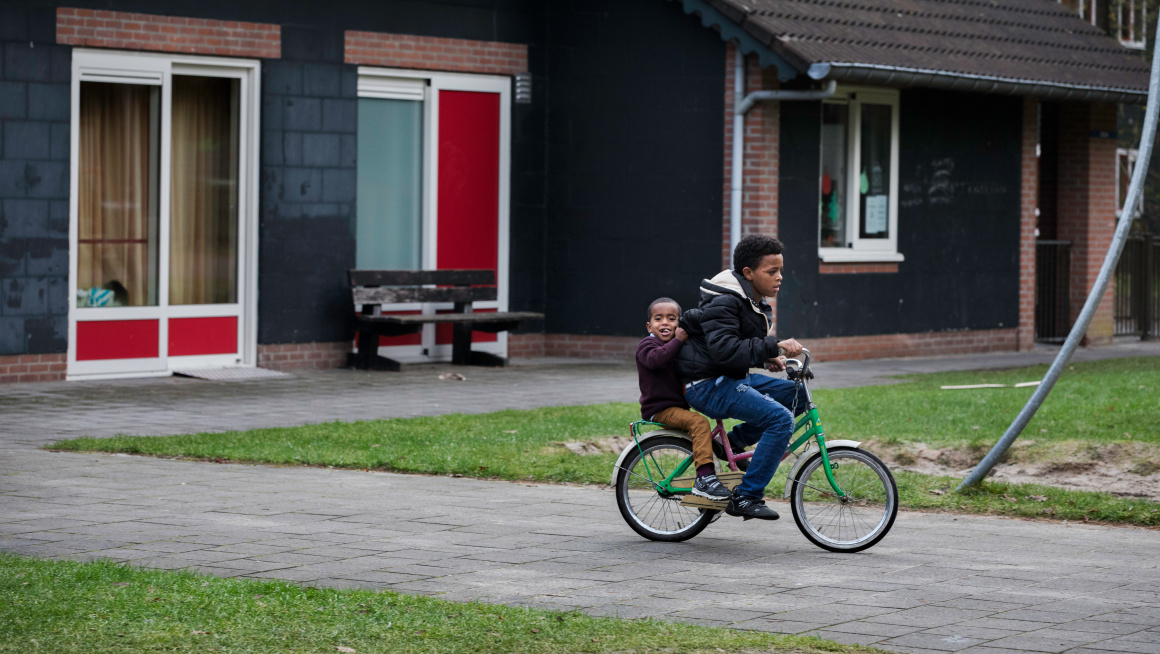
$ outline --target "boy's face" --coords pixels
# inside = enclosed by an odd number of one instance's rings
[[[652,308],[650,318],[645,327],[649,333],[658,338],[663,342],[667,342],[675,336],[680,314],[679,307],[672,303],[659,303]]]
[[[763,297],[775,298],[778,294],[783,276],[783,256],[779,254],[764,256],[756,269],[747,267],[742,270],[743,275],[752,285],[756,293]]]

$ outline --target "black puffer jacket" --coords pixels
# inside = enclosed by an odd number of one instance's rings
[[[766,361],[777,356],[777,337],[769,333],[773,311],[763,298],[758,304],[751,299],[752,287],[745,278],[730,271],[724,271],[710,280],[704,280],[701,285],[701,302],[697,308],[686,311],[680,319],[680,324],[689,334],[688,340],[681,349],[675,362],[677,373],[683,383],[725,375],[737,379],[744,378],[751,368],[763,367]]]

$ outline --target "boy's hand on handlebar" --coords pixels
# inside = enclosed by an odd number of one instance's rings
[[[782,356],[767,360],[767,369],[773,372],[783,372],[786,368],[786,357]]]
[[[787,357],[796,357],[802,354],[803,348],[799,342],[792,338],[778,342],[779,349],[779,353]]]
[[[687,341],[688,337],[687,331],[678,326],[675,331],[675,338],[679,340],[683,343]]]

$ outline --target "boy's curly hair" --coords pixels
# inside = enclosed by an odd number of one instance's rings
[[[647,320],[651,321],[653,314],[653,309],[660,304],[672,304],[678,307],[678,316],[682,313],[682,309],[679,303],[672,299],[667,297],[661,297],[656,299],[649,305],[646,316]]]
[[[750,234],[741,239],[735,247],[733,255],[734,271],[741,275],[744,268],[757,269],[764,256],[782,254],[785,246],[777,239],[768,235]]]

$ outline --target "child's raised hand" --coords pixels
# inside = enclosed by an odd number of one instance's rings
[[[675,331],[675,337],[683,343],[687,341],[688,335],[686,331],[682,328],[678,326]]]

